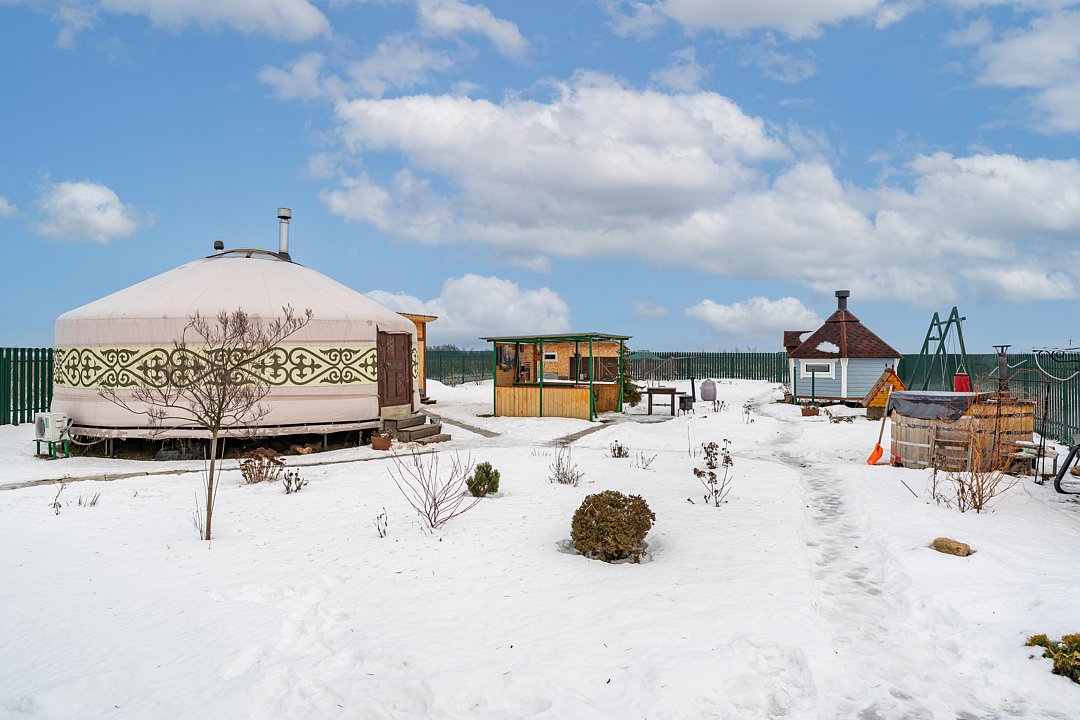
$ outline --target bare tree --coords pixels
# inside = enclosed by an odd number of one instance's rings
[[[242,309],[219,312],[214,319],[192,314],[168,358],[146,369],[148,384],[120,393],[117,388],[102,388],[101,396],[134,413],[147,416],[153,435],[178,427],[196,427],[206,431],[210,440],[209,462],[206,476],[205,517],[195,519],[202,539],[210,541],[217,486],[217,465],[219,440],[229,434],[249,434],[249,429],[269,413],[270,408],[262,402],[270,391],[270,381],[285,370],[269,362],[269,357],[280,344],[311,321],[313,314],[310,308],[299,315],[287,305],[281,317],[265,322],[252,317]]]

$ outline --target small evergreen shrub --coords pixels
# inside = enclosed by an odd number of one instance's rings
[[[475,497],[483,497],[489,494],[497,493],[499,488],[500,473],[488,462],[484,462],[476,465],[473,475],[466,479],[466,485],[470,493]]]
[[[641,401],[641,389],[633,382],[625,379],[623,386],[622,397],[624,405],[628,405],[635,408]]]
[[[240,464],[240,468],[243,479],[246,484],[256,484],[266,481],[273,482],[277,480],[285,465],[285,460],[279,453],[272,449],[260,447],[244,454]]]
[[[613,489],[596,494],[587,496],[573,516],[571,531],[571,539],[575,548],[585,556],[609,562],[629,558],[638,563],[644,550],[644,540],[655,519],[655,515],[641,497],[636,495],[627,496]]]
[[[1044,648],[1043,657],[1052,659],[1053,663],[1052,672],[1080,683],[1080,634],[1063,635],[1060,641],[1052,641],[1044,634],[1032,635],[1025,644],[1032,647],[1036,646]]]

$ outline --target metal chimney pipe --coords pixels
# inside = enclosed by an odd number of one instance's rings
[[[213,244],[213,249],[214,247],[215,254],[223,254],[225,247],[223,241],[219,240],[215,240]]]
[[[279,230],[279,253],[289,258],[289,225],[291,217],[291,208],[278,208]]]
[[[998,352],[998,392],[1003,396],[1008,394],[1009,371],[1007,351],[1011,345],[994,345]]]
[[[838,311],[847,311],[847,299],[850,295],[850,290],[839,290],[834,293],[837,299]]]

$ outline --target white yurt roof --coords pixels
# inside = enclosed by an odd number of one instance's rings
[[[238,250],[198,259],[60,315],[56,323],[57,346],[141,345],[169,344],[178,338],[176,331],[195,312],[208,317],[241,308],[253,317],[269,320],[283,316],[282,306],[289,305],[299,314],[311,308],[314,320],[300,332],[289,338],[289,343],[334,343],[350,340],[374,340],[376,330],[415,333],[414,323],[358,292],[318,272],[268,252]]]

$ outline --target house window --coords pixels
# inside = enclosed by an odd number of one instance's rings
[[[813,377],[820,378],[835,379],[835,367],[836,363],[834,360],[820,361],[810,361],[804,360],[800,362],[800,379],[809,379]]]
[[[543,357],[544,362],[555,362],[558,360],[558,356],[557,352],[544,352]]]

